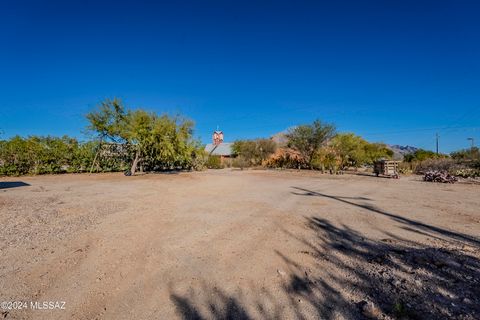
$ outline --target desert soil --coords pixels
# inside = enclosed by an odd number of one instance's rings
[[[439,318],[480,319],[480,185],[426,183],[415,177],[403,177],[398,180],[353,175],[333,176],[310,172],[265,171],[234,171],[228,169],[193,173],[153,174],[131,177],[115,174],[42,176],[0,179],[0,301],[43,302],[65,302],[64,309],[40,310],[28,306],[22,310],[0,310],[5,319],[320,319],[402,318],[435,319]]]

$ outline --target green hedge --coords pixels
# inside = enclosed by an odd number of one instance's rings
[[[29,174],[48,174],[85,172],[90,170],[96,153],[99,151],[99,144],[95,142],[80,143],[77,139],[65,136],[60,138],[56,137],[43,137],[33,136],[26,138],[16,136],[8,140],[4,140],[0,141],[0,175],[15,176]],[[107,152],[99,152],[97,159],[96,164],[93,168],[95,172],[104,172],[125,170],[128,166],[128,159],[124,156],[111,155]]]

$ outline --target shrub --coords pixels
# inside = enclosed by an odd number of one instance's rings
[[[455,159],[456,160],[480,160],[480,149],[477,147],[471,147],[473,148],[459,150],[451,153],[451,157]]]
[[[443,154],[436,154],[435,152],[427,150],[421,149],[417,149],[414,153],[408,154],[404,156],[404,161],[409,162],[421,162],[430,159],[446,158],[447,156]]]
[[[212,169],[223,169],[224,167],[221,161],[221,160],[220,156],[212,156],[212,155],[208,157],[206,164],[207,168]]]
[[[205,169],[207,160],[208,160],[208,156],[206,152],[202,149],[198,148],[196,151],[192,153],[191,168],[193,170],[199,171]]]
[[[309,166],[303,158],[300,153],[295,150],[288,148],[280,148],[264,162],[264,166],[271,168],[297,169],[304,168],[308,168]]]
[[[370,165],[374,163],[374,161],[384,158],[390,159],[393,155],[393,151],[388,148],[385,144],[377,143],[370,143],[361,137],[351,133],[339,133],[329,142],[329,147],[335,155],[340,161],[340,163],[335,165],[342,169],[349,167],[357,168],[366,164]]]
[[[60,138],[50,137],[42,137],[32,136],[28,138],[24,138],[17,136],[7,140],[0,142],[0,175],[44,174],[49,173],[77,172],[74,163],[82,162],[81,158],[86,156],[79,151],[83,146],[76,139],[65,136]]]
[[[415,173],[419,174],[423,174],[429,171],[435,170],[440,171],[446,171],[448,172],[455,168],[456,164],[457,163],[453,160],[448,158],[440,158],[436,159],[429,159],[419,162],[417,166],[415,168]]]
[[[480,177],[480,170],[471,168],[465,168],[461,169],[457,169],[453,172],[455,176],[458,176],[464,178],[475,178]]]
[[[240,168],[242,169],[248,167],[249,167],[250,163],[242,156],[237,156],[239,157],[234,158],[232,162],[232,167],[236,168]]]
[[[399,173],[404,174],[411,174],[413,170],[412,169],[411,163],[404,162],[400,162],[399,165],[398,169]]]
[[[100,145],[93,141],[82,143],[73,138],[64,136],[60,138],[54,137],[41,137],[35,136],[24,138],[17,136],[8,140],[0,141],[0,175],[8,175],[10,176],[30,174],[49,174],[87,172],[92,168],[92,163],[95,172],[100,172],[123,171],[128,167],[130,160],[127,152],[120,152],[127,146],[116,144],[104,144]]]
[[[260,165],[272,154],[276,151],[276,144],[273,140],[269,139],[256,139],[254,140],[239,140],[235,141],[232,148],[235,154],[243,158],[241,161],[243,166],[246,167],[251,165],[256,166]]]
[[[480,169],[480,160],[475,160],[477,161],[473,161],[471,164],[471,167],[476,169]]]

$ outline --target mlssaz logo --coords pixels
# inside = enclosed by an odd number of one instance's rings
[[[45,301],[41,302],[37,301],[31,301],[30,304],[30,309],[43,310],[57,310],[55,309],[61,310],[65,310],[65,301]]]

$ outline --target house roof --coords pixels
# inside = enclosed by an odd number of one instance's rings
[[[210,154],[212,155],[225,156],[229,156],[233,155],[233,151],[232,149],[233,143],[222,143],[216,146],[213,144],[207,144],[205,147],[205,151]]]

